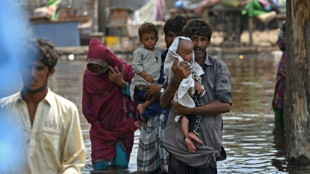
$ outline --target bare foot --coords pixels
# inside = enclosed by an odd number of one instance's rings
[[[195,152],[196,148],[190,138],[185,138],[185,142],[187,147],[188,147],[189,152]]]
[[[135,125],[140,131],[141,129],[141,122],[139,121],[135,121]]]
[[[194,132],[189,132],[188,135],[189,138],[200,144],[202,144],[202,141],[198,138]]]

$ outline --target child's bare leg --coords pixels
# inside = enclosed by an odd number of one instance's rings
[[[196,90],[198,94],[202,94],[204,91],[200,86],[196,80],[195,82],[195,90]]]
[[[186,137],[185,139],[185,143],[188,148],[189,152],[195,152],[196,148],[194,144],[193,143],[190,138]]]
[[[138,109],[141,115],[146,109],[148,105],[149,106],[152,102],[152,100],[146,100],[145,102],[138,105]]]
[[[196,135],[193,131],[192,131],[188,133],[188,137],[196,142],[200,144],[202,144],[202,142]]]
[[[138,119],[136,122],[135,120],[135,125],[140,131],[141,129],[141,123]]]
[[[188,148],[189,152],[194,152],[196,149],[195,145],[193,143],[189,137],[188,134],[189,136],[189,131],[188,127],[189,123],[188,119],[184,116],[183,115],[181,124],[183,135],[184,133],[185,139],[185,143]]]

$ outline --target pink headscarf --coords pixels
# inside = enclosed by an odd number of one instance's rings
[[[122,88],[112,82],[108,78],[108,70],[100,74],[95,74],[86,69],[83,78],[83,100],[82,98],[83,113],[88,122],[91,124],[90,137],[92,145],[92,163],[100,161],[113,159],[115,155],[116,143],[119,140],[125,146],[125,150],[129,159],[132,148],[135,128],[134,124],[136,112],[136,104],[127,96],[122,93]],[[88,63],[96,63],[101,65],[106,63],[114,69],[118,69],[122,74],[123,78],[126,82],[130,82],[134,75],[132,67],[125,61],[116,57],[116,56],[97,39],[92,39],[90,42],[87,58]],[[129,116],[130,112],[133,112],[132,117]]]

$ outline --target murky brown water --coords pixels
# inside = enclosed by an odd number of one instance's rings
[[[227,160],[218,163],[218,173],[225,173],[229,174],[234,173],[296,173],[310,173],[310,169],[304,167],[288,166],[285,156],[285,142],[283,137],[281,131],[275,131],[274,122],[274,116],[271,107],[277,62],[274,62],[273,56],[259,55],[253,56],[244,56],[244,59],[239,59],[238,56],[233,56],[223,59],[227,64],[231,74],[233,87],[232,92],[233,104],[230,113],[224,115],[223,144],[227,152]],[[85,66],[85,61],[68,61],[60,60],[56,68],[57,68],[55,75],[50,78],[49,85],[53,91],[71,100],[78,106],[80,113],[81,124],[87,152],[87,163],[82,173],[89,173],[92,169],[90,154],[91,153],[89,136],[88,132],[90,127],[84,118],[81,111],[82,83],[82,78]],[[136,171],[136,160],[139,131],[135,132],[135,141],[130,160],[129,167],[126,173],[132,173]],[[16,89],[10,89],[9,93],[16,92],[21,86],[16,84]]]

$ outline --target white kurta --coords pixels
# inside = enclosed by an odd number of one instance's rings
[[[85,152],[80,123],[78,110],[75,104],[49,90],[47,94],[43,100],[39,102],[34,118],[33,125],[31,125],[29,114],[26,102],[22,98],[20,92],[0,100],[0,108],[8,112],[7,119],[23,130],[22,134],[25,139],[24,149],[15,149],[20,151],[20,158],[25,158],[25,165],[20,165],[8,166],[8,170],[12,167],[14,168],[10,171],[18,170],[22,173],[30,173],[35,174],[39,173],[50,174],[57,174],[62,173],[69,174],[74,174],[81,173],[81,169],[85,164]]]

